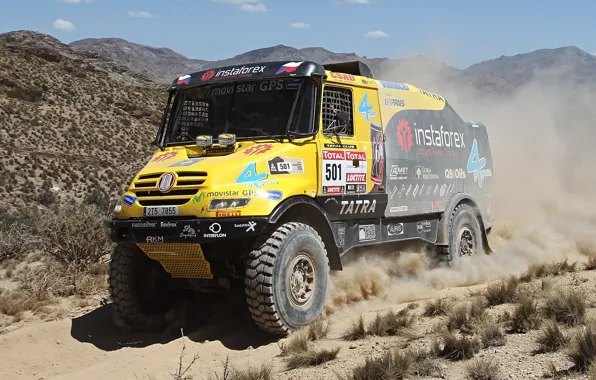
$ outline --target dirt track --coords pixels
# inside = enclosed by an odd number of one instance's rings
[[[391,347],[408,345],[408,339],[396,337],[370,337],[354,342],[346,342],[341,337],[353,319],[363,312],[367,321],[374,317],[375,311],[391,308],[399,310],[407,306],[399,300],[432,297],[452,296],[462,300],[469,299],[470,294],[485,287],[484,280],[501,276],[505,262],[509,261],[509,247],[516,244],[502,242],[495,256],[481,258],[452,269],[429,270],[420,265],[420,260],[413,255],[406,255],[397,266],[410,268],[400,276],[386,276],[395,272],[386,269],[383,277],[376,266],[367,267],[357,264],[359,274],[356,278],[362,294],[368,294],[370,299],[337,307],[331,317],[332,327],[328,337],[317,343],[319,347],[342,347],[336,360],[316,367],[287,371],[276,339],[261,332],[252,322],[243,302],[236,302],[204,325],[192,331],[185,331],[187,352],[184,363],[188,363],[195,353],[200,357],[190,371],[194,380],[208,378],[217,371],[221,378],[222,363],[228,355],[232,366],[258,365],[272,360],[276,379],[312,379],[331,378],[364,361],[364,357],[381,353]],[[112,323],[110,305],[105,305],[71,319],[29,325],[0,336],[0,379],[169,379],[177,366],[182,345],[179,331],[171,331],[158,334],[120,333]],[[558,369],[570,367],[569,363],[562,352],[542,355],[531,355],[536,345],[534,341],[537,331],[526,334],[508,334],[506,346],[480,350],[479,357],[495,356],[506,377],[517,379],[539,378],[546,370],[551,359]],[[555,277],[557,284],[565,288],[574,287],[586,290],[590,302],[596,301],[593,290],[596,283],[596,272],[588,271]],[[440,319],[417,316],[414,326],[416,338],[411,341],[411,345],[428,349],[433,328]],[[446,361],[441,364],[445,379],[463,379],[465,361],[452,363]],[[569,259],[573,261],[586,257],[574,251],[559,251],[559,255],[549,256],[545,250],[543,259],[538,261]],[[335,289],[330,296],[342,300],[351,290]],[[470,287],[449,287],[456,277],[458,282],[479,283]],[[502,312],[510,309],[512,305],[500,305],[490,311],[497,316]],[[491,265],[494,273],[479,277],[470,274],[487,270]],[[419,315],[425,303],[417,302],[420,306],[413,311]],[[516,275],[527,269],[517,264]],[[375,288],[377,296],[370,296],[370,290]],[[396,288],[401,288],[405,293],[395,294]],[[341,278],[335,278],[335,285],[341,284]],[[537,279],[532,286],[541,287]],[[595,309],[589,309],[588,315],[594,314]],[[348,270],[345,275],[355,275]]]

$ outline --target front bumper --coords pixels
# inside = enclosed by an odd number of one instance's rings
[[[135,244],[150,243],[211,243],[223,240],[229,240],[260,235],[266,227],[269,220],[265,217],[251,217],[249,218],[227,218],[199,219],[195,218],[185,219],[159,218],[148,218],[140,220],[128,220],[108,219],[104,220],[104,225],[107,229],[110,240],[115,243],[131,243]]]

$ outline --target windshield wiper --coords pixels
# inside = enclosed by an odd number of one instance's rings
[[[255,131],[259,132],[268,137],[269,137],[277,142],[282,143],[283,143],[283,136],[276,136],[269,133],[261,129],[255,128],[250,128],[234,127],[234,129],[240,130]],[[259,136],[253,136],[253,138],[257,138]],[[250,138],[252,137],[248,137],[246,138]]]

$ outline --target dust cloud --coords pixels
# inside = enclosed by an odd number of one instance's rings
[[[480,284],[509,275],[520,275],[530,264],[564,260],[581,261],[588,256],[596,256],[596,203],[592,197],[596,175],[590,164],[596,161],[596,150],[591,146],[596,136],[596,113],[594,89],[577,83],[570,74],[572,70],[566,67],[535,73],[530,81],[518,87],[503,82],[500,90],[477,90],[470,83],[483,79],[455,76],[444,66],[431,62],[411,64],[406,62],[382,70],[377,78],[409,83],[444,96],[463,119],[481,121],[486,124],[491,144],[495,190],[495,226],[489,239],[494,254],[467,258],[456,263],[450,268],[432,265],[432,254],[411,249],[380,255],[372,250],[360,254],[340,272],[333,273],[329,292],[328,311],[357,312],[430,297],[440,289]]]

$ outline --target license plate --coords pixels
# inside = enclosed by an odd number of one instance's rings
[[[178,206],[155,206],[153,207],[145,207],[144,210],[144,216],[147,217],[151,217],[174,216],[178,216]]]

